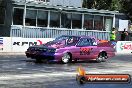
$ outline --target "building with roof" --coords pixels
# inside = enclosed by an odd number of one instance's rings
[[[3,36],[19,37],[36,38],[50,38],[58,36],[61,34],[74,35],[85,35],[94,36],[100,39],[105,39],[109,40],[109,32],[111,31],[112,27],[119,27],[119,19],[126,19],[125,15],[120,13],[117,11],[100,10],[83,8],[82,7],[83,0],[35,0],[0,0],[1,5],[0,8],[2,8],[2,14],[0,14],[0,35]]]

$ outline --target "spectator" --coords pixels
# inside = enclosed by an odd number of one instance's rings
[[[114,28],[112,28],[112,30],[110,34],[110,40],[112,45],[115,46],[116,44],[116,29]]]
[[[116,39],[116,32],[115,28],[112,28],[112,30],[110,34],[110,41],[115,41]]]
[[[125,41],[127,36],[128,36],[128,33],[125,28],[124,30],[121,34],[121,41]]]

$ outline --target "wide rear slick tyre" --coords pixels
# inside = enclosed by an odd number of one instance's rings
[[[107,58],[108,58],[107,53],[102,52],[100,53],[99,54],[96,60],[98,63],[105,62],[106,62]]]
[[[42,63],[42,59],[39,59],[37,57],[35,62],[38,63]]]
[[[72,60],[71,55],[69,53],[65,53],[62,57],[61,62],[64,64],[70,63]]]

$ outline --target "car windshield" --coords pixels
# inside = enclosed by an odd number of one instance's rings
[[[75,44],[79,41],[80,37],[72,36],[71,36],[67,39],[66,40],[66,45],[71,46],[77,45]]]
[[[59,36],[61,37],[57,37],[54,41],[56,41],[65,40],[69,38],[69,36]]]
[[[61,44],[65,45],[72,46],[76,44],[80,38],[81,37],[73,36],[61,36],[59,37],[58,37],[54,40],[45,44],[46,45],[59,44]]]

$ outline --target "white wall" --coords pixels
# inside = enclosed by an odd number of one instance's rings
[[[128,22],[130,21],[126,20],[121,20],[120,18],[119,23],[119,30],[117,31],[124,31],[125,28],[127,32],[128,28]]]

